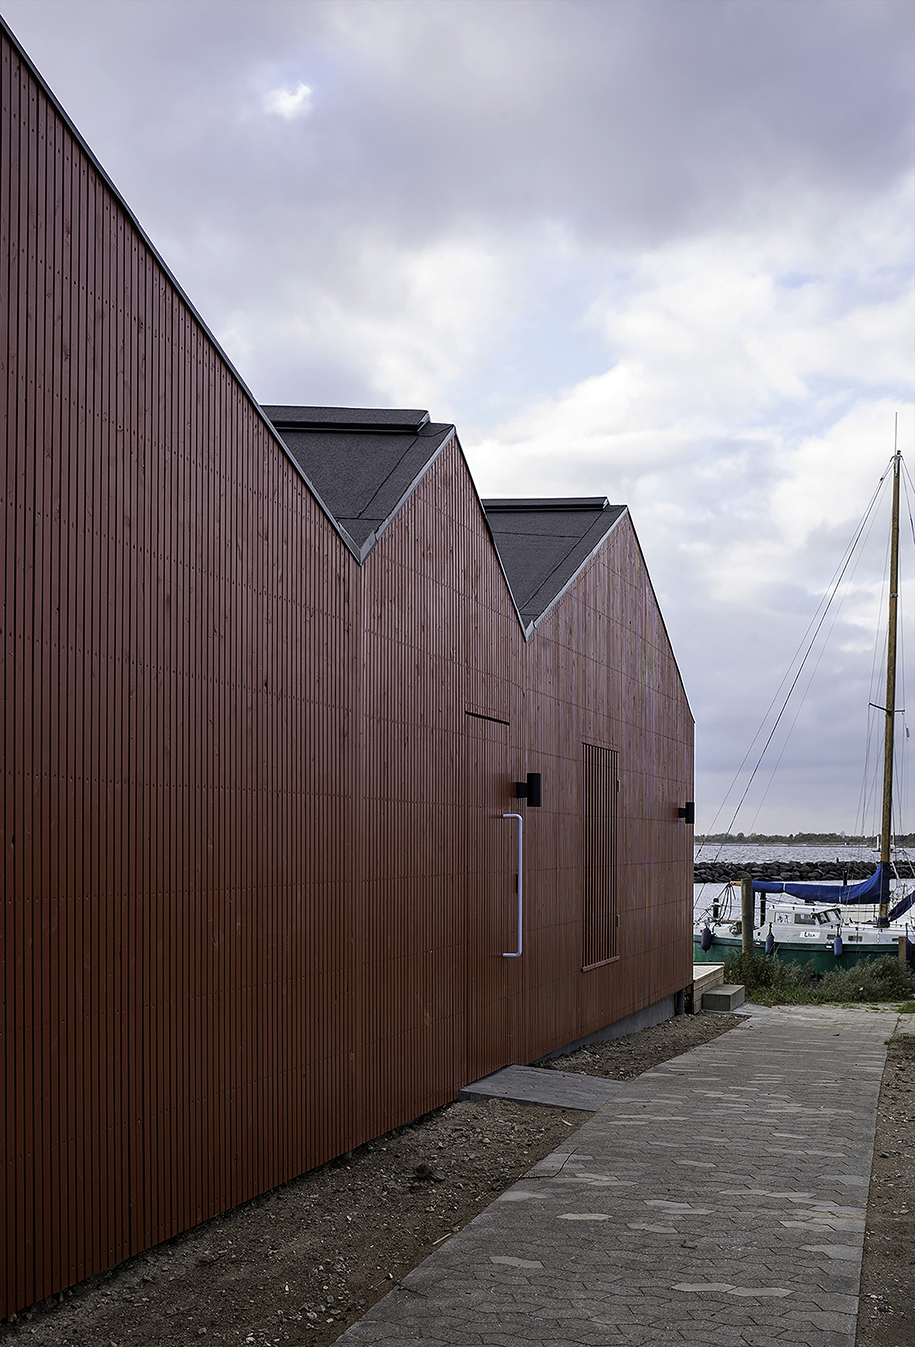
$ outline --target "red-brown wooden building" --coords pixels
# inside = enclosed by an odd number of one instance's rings
[[[0,31],[0,384],[5,415],[2,487],[2,1007],[5,1246],[0,1315],[8,1314],[456,1097],[459,1087],[509,1062],[527,1063],[592,1034],[667,1016],[691,978],[691,832],[677,812],[692,795],[692,718],[628,511],[600,500],[480,502],[452,425],[432,424],[423,412],[259,407],[6,27]],[[523,816],[523,953],[517,951],[517,819]],[[515,797],[528,772],[542,776],[542,807]]]

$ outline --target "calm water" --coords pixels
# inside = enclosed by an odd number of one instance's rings
[[[738,845],[707,844],[694,850],[696,861],[731,863],[735,864],[774,861],[827,861],[860,860],[876,866],[879,857],[874,849],[855,846],[846,847]],[[694,917],[697,922],[716,899],[722,904],[722,914],[727,898],[725,884],[695,884],[694,889]],[[740,887],[731,889],[732,917],[738,919],[740,910]],[[915,852],[899,850],[899,856],[915,857]]]

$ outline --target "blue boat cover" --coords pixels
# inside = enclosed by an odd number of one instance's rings
[[[873,875],[866,880],[851,886],[818,883],[753,881],[754,892],[773,893],[784,893],[799,898],[830,903],[861,904],[888,901],[889,894],[890,868],[881,862]],[[915,905],[915,888],[888,911],[888,920],[894,921]]]
[[[910,909],[915,903],[915,888],[910,893],[906,895],[888,911],[888,920],[893,921]]]
[[[867,879],[851,886],[818,883],[753,881],[754,892],[771,893],[784,893],[797,898],[850,904],[877,903],[888,900],[890,879],[890,867],[881,862],[874,874]]]

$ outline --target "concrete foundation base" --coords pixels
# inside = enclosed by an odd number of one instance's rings
[[[536,1060],[545,1061],[567,1055],[589,1044],[612,1040],[673,1018],[677,1011],[678,995],[673,994],[592,1034],[565,1045]]]

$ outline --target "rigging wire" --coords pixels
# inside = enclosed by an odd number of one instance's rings
[[[778,686],[725,795],[725,801],[736,785],[779,697],[799,656],[801,661],[789,685],[777,715],[755,763],[746,786],[732,814],[726,833],[730,832],[755,778],[765,754],[775,734],[835,597],[872,514],[893,462],[891,458],[874,491],[845,551],[829,588],[825,600],[821,598],[785,674]],[[713,831],[724,804],[721,804],[713,819],[709,832]]]
[[[843,606],[848,594],[861,557],[861,549],[859,549],[854,566],[848,578],[848,584],[833,612],[832,620],[820,647],[818,655],[801,694],[792,720],[786,731],[777,757],[771,769],[753,818],[754,824],[766,799],[805,703],[806,699],[827,649],[829,640],[835,628]],[[863,541],[866,541],[874,522],[873,517]],[[816,633],[810,647],[811,651],[816,638]],[[823,615],[824,622],[828,608]]]
[[[761,736],[779,696],[789,679],[793,666],[803,651],[800,665],[791,681],[775,721],[759,755],[747,786],[731,818],[727,833],[731,831],[769,747],[819,635],[855,552],[860,549],[844,592],[834,613],[831,625],[806,685],[774,767],[770,773],[762,798],[754,816],[754,822],[765,799],[787,746],[791,731],[796,724],[803,704],[822,659],[829,633],[834,629],[843,603],[850,590],[863,547],[874,524],[874,509],[893,464],[894,454],[879,480],[827,589],[811,619],[784,676],[779,684],[740,764],[708,831],[712,832],[727,799],[737,782]],[[907,764],[902,761],[909,737],[905,711],[907,691],[911,691],[905,655],[905,620],[900,622],[900,658],[902,666],[901,711],[905,735],[896,735],[894,758],[895,776],[902,789],[894,795],[894,837],[899,835],[896,820],[908,818],[909,779],[902,769]],[[870,806],[869,801],[879,797],[882,761],[882,754],[874,757],[869,771],[873,731],[871,726],[865,736],[865,768],[859,807],[860,825],[856,831],[865,836],[865,819]],[[915,553],[915,520],[912,501],[915,496],[915,484],[904,460],[900,458],[905,517]],[[732,882],[719,886],[714,901],[710,899],[705,914],[706,923],[712,914],[714,904],[718,909],[718,921],[726,921],[730,918],[734,895]],[[873,693],[879,682],[879,656],[882,650],[882,666],[885,667],[886,639],[881,644],[880,635],[876,632],[870,684]],[[888,561],[889,543],[887,543],[882,603],[885,607],[888,580]],[[901,619],[905,611],[903,600],[904,580],[899,576],[899,609]],[[707,881],[698,888],[697,903],[708,885]],[[873,774],[872,792],[868,790],[867,776]],[[719,843],[715,853],[715,860],[720,856],[723,843]],[[896,856],[906,859],[906,853],[896,848]],[[874,692],[873,701],[881,700],[879,692]],[[915,600],[915,584],[909,592]],[[700,844],[697,855],[701,856],[704,847]],[[897,707],[900,700],[897,692]]]

